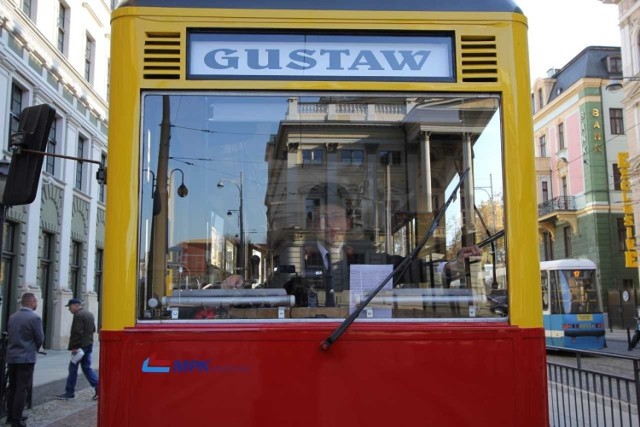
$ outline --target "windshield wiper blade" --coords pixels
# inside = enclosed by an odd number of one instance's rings
[[[370,302],[397,273],[399,278],[405,271],[411,262],[416,259],[419,253],[427,242],[435,232],[439,222],[454,199],[456,194],[469,172],[470,168],[467,168],[461,175],[459,180],[446,202],[436,215],[433,220],[428,230],[422,239],[408,257],[407,257],[394,269],[366,299],[356,306],[356,308],[321,344],[321,350],[328,350],[333,343],[342,335],[355,320]]]

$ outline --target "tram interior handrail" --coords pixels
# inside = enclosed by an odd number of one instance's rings
[[[486,302],[485,296],[476,292],[472,289],[430,288],[432,289],[411,288],[409,289],[396,289],[389,291],[384,291],[377,294],[370,302],[370,304],[380,304],[384,305],[407,304],[442,303],[454,302],[480,304]],[[359,304],[365,300],[369,293],[355,296],[355,303]]]
[[[173,307],[190,307],[211,306],[216,307],[236,305],[281,306],[287,306],[291,307],[295,305],[295,297],[292,295],[287,295],[285,289],[231,289],[227,290],[219,289],[208,289],[204,290],[174,290],[171,296],[162,297],[162,305]]]

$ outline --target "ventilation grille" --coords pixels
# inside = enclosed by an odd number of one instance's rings
[[[498,82],[497,52],[495,36],[461,36],[461,70],[463,82]]]
[[[143,78],[148,79],[179,79],[181,75],[181,53],[182,49],[180,33],[146,33],[144,49]]]

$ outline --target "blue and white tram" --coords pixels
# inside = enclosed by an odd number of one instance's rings
[[[598,284],[596,264],[589,260],[583,259],[562,259],[541,262],[541,278],[545,335],[547,346],[587,349],[600,349],[606,346],[605,330],[600,289]]]

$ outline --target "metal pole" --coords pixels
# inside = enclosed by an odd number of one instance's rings
[[[244,228],[244,222],[243,199],[243,172],[240,172],[240,181],[239,185],[240,201],[239,211],[240,223],[240,263],[239,263],[242,269],[242,276],[245,281],[247,277],[246,260],[246,254]]]
[[[494,198],[493,189],[492,178],[492,174],[489,174],[490,182],[490,195],[492,208],[493,218],[493,233],[496,233],[497,229],[496,224],[497,224]]]
[[[634,373],[634,377],[636,396],[636,407],[640,409],[640,361],[636,359],[634,360],[633,361]],[[637,415],[639,422],[640,420],[640,412],[638,412]]]
[[[11,283],[6,282],[3,289],[2,302],[3,318],[2,333],[0,336],[0,417],[6,415],[7,381],[7,372],[6,355],[8,340],[7,328],[10,315],[11,287]],[[0,203],[0,266],[2,262],[4,235],[4,225],[8,206]]]
[[[10,311],[11,292],[10,283],[4,283],[3,295],[1,300],[3,317],[2,330],[7,332],[8,320],[11,314]],[[0,263],[2,263],[3,248],[4,238],[4,227],[8,206],[0,203]]]

